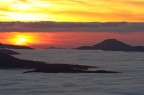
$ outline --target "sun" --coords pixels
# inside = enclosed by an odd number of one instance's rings
[[[27,45],[28,41],[29,40],[25,37],[18,37],[16,40],[16,44],[19,45]]]
[[[26,46],[33,46],[40,42],[40,40],[38,38],[40,35],[36,33],[26,32],[10,32],[12,33],[7,33],[8,37],[7,35],[6,43],[9,44],[15,45]]]
[[[21,37],[17,37],[15,40],[15,44],[18,45],[27,45],[28,43],[28,38],[24,36],[20,36]]]
[[[10,43],[17,45],[29,45],[33,43],[35,41],[33,35],[31,35],[28,33],[13,33],[11,36],[10,41],[9,39]]]

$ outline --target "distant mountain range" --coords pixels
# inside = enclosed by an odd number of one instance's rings
[[[97,50],[112,51],[134,51],[139,52],[144,51],[144,46],[132,46],[122,42],[116,39],[109,39],[105,40],[95,45],[91,46],[81,46],[75,49],[82,50]]]
[[[0,43],[0,48],[15,49],[33,49],[33,48],[26,46],[22,46],[14,45],[4,44]]]

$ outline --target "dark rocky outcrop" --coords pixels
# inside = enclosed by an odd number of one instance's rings
[[[23,73],[31,73],[31,72],[42,72],[42,73],[121,73],[116,71],[107,71],[107,70],[95,70],[96,71],[82,70],[77,68],[75,69],[74,68],[60,68],[58,69],[54,67],[54,69],[47,69],[47,68],[35,69],[35,70],[27,71]],[[57,68],[57,64],[55,64]],[[64,64],[61,64],[61,65],[64,65]],[[66,65],[66,64],[65,64]],[[70,66],[70,65],[69,65]]]
[[[0,53],[0,68],[36,68],[36,66],[38,66],[45,63],[42,62],[34,61],[19,59],[14,57],[3,53]]]
[[[0,48],[15,49],[33,49],[33,48],[26,46],[22,46],[14,45],[4,44],[0,43]]]
[[[78,65],[62,64],[47,64],[43,62],[37,61],[25,60],[16,58],[12,56],[2,53],[0,53],[0,68],[20,68],[33,69],[35,69],[31,71],[27,71],[23,73],[36,72],[51,73],[117,73],[119,72],[111,71],[101,70],[93,71],[87,70],[90,68],[96,68],[98,67],[90,66],[82,65]]]
[[[0,53],[2,53],[10,55],[16,55],[20,54],[20,53],[7,49],[0,49]]]
[[[115,39],[109,39],[105,40],[95,45],[91,46],[82,46],[75,49],[84,50],[97,50],[112,51],[138,51],[136,52],[144,51],[144,47],[142,46],[135,46],[137,47],[131,46]]]
[[[48,49],[66,49],[64,48],[63,48],[51,46],[52,47],[45,48]]]

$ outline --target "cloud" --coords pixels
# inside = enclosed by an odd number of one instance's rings
[[[130,32],[144,32],[144,22],[134,22],[136,23],[128,22],[48,22],[50,21],[46,22],[42,21],[43,22],[0,22],[0,31],[3,32],[12,32],[16,31],[21,32],[117,32],[121,33]]]
[[[0,21],[57,21],[76,22],[88,22],[92,21],[99,22],[112,22],[117,21],[117,22],[121,21],[134,22],[144,22],[144,11],[143,5],[144,7],[144,1],[142,0],[0,0],[0,14],[4,14],[7,16],[2,16],[0,17]],[[38,15],[44,15],[40,17],[36,17],[35,19],[30,19],[26,16],[29,16],[29,14]],[[22,18],[21,19],[17,19],[17,14],[22,14],[18,16]]]
[[[28,2],[28,0],[20,0],[18,1],[24,2]]]
[[[127,1],[126,3],[140,7],[143,7],[144,5],[144,1]]]

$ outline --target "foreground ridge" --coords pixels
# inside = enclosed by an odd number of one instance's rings
[[[12,56],[2,53],[0,53],[0,68],[4,69],[5,68],[11,68],[15,69],[19,68],[34,69],[34,70],[23,72],[25,73],[36,72],[51,73],[120,73],[115,71],[99,70],[93,71],[87,70],[90,68],[98,68],[94,66],[80,65],[64,64],[47,64],[43,62],[37,61],[25,60],[16,58]]]
[[[33,49],[33,48],[26,46],[13,45],[8,44],[4,44],[0,43],[0,48],[15,49]]]

